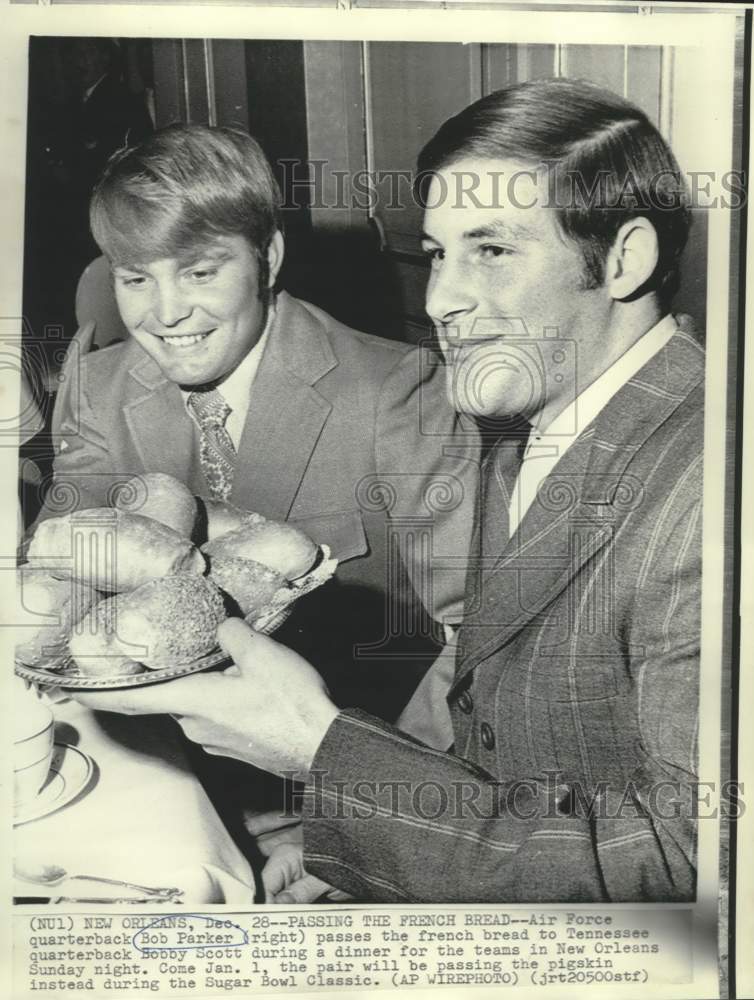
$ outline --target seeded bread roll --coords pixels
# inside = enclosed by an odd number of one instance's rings
[[[15,619],[17,641],[15,654],[18,661],[29,666],[43,666],[48,669],[54,669],[62,665],[67,654],[67,647],[71,626],[86,614],[97,595],[90,587],[70,579],[60,580],[53,577],[45,570],[25,565],[17,569],[17,605]]]
[[[210,652],[216,645],[217,627],[226,616],[223,599],[217,587],[206,578],[187,574],[178,574],[149,582],[121,598],[118,609],[118,632],[123,642],[144,645],[147,651],[139,657],[141,663],[152,669],[189,663]]]
[[[145,668],[128,653],[134,654],[136,650],[129,650],[120,638],[119,627],[119,604],[126,595],[117,595],[99,602],[82,620],[80,628],[76,629],[69,642],[69,651],[81,673],[91,676],[101,677],[114,676],[126,676],[144,672]]]
[[[205,559],[189,540],[165,525],[150,518],[110,508],[94,508],[43,521],[37,529],[28,549],[29,564],[44,567],[55,577],[72,575],[99,590],[117,592],[131,590],[150,580],[180,572],[202,574],[206,568]]]
[[[279,572],[288,580],[292,581],[306,574],[314,564],[318,551],[317,546],[300,530],[290,525],[271,521],[260,523],[247,523],[202,546],[202,551],[212,560],[221,557],[239,558],[253,560]]]
[[[190,663],[209,652],[216,646],[216,630],[225,615],[223,600],[218,588],[205,578],[187,574],[178,574],[146,583],[134,591],[117,595],[99,604],[93,611],[94,621],[86,621],[83,634],[71,639],[70,650],[81,672],[94,675],[113,675],[138,672],[145,667],[153,669]]]
[[[258,525],[267,521],[262,515],[252,512],[245,511],[227,502],[207,499],[202,499],[207,515],[207,543],[231,531],[241,528],[245,525]]]
[[[163,473],[146,473],[141,475],[135,476],[119,487],[114,502],[114,507],[129,513],[134,513],[156,520],[177,532],[180,536],[191,537],[197,514],[197,500],[183,483],[171,476]]]
[[[256,561],[225,556],[219,556],[210,560],[209,578],[235,601],[245,619],[252,621],[259,616],[278,591],[287,585],[283,575]]]

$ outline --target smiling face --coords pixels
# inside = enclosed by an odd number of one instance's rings
[[[423,247],[431,259],[431,272],[426,295],[426,309],[434,324],[447,362],[448,395],[455,408],[483,417],[539,414],[542,426],[572,400],[587,372],[599,364],[610,299],[604,289],[586,290],[581,250],[560,233],[553,209],[546,207],[548,198],[546,177],[515,161],[468,159],[455,162],[434,176],[426,198]]]
[[[161,259],[134,265],[113,267],[116,299],[123,322],[133,337],[156,362],[169,380],[182,385],[198,385],[221,380],[236,368],[262,336],[266,320],[268,294],[277,274],[282,256],[282,238],[278,232],[271,242],[268,257],[270,266],[267,287],[261,287],[259,262],[248,241],[240,235],[219,236],[203,244],[190,257]]]

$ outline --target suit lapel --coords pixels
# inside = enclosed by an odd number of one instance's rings
[[[463,629],[459,636],[456,685],[477,665],[527,627],[540,627],[543,613],[581,568],[608,543],[621,522],[640,499],[641,485],[634,483],[626,468],[640,447],[669,417],[703,376],[703,354],[697,343],[685,334],[678,333],[618,392],[570,448],[543,484],[514,536],[502,548],[498,560],[469,571]]]
[[[338,364],[321,320],[284,292],[279,298],[277,311],[252,389],[249,409],[239,446],[231,501],[270,517],[286,519],[316,443],[332,407],[313,384]],[[195,434],[178,387],[167,380],[155,362],[139,350],[138,359],[128,372],[143,392],[123,408],[124,418],[145,470],[165,472],[186,483],[197,494],[207,490],[198,463],[194,460]]]
[[[283,520],[288,516],[316,443],[331,410],[331,404],[314,387],[314,383],[338,364],[320,320],[295,300],[283,293],[280,297],[266,347],[252,387],[249,409],[240,443],[231,501],[267,516]]]
[[[469,574],[463,624],[458,645],[458,672],[456,680],[460,680],[482,659],[504,645],[526,626],[538,626],[538,615],[567,584],[583,563],[604,545],[610,535],[594,507],[583,503],[581,496],[585,474],[592,455],[593,434],[584,435],[572,445],[555,471],[544,482],[537,497],[514,534],[491,565],[488,558]]]
[[[155,362],[144,354],[130,370],[131,377],[146,391],[123,408],[124,419],[145,470],[149,472],[165,472],[185,483],[197,493],[202,485],[192,480],[194,439],[193,426],[186,412],[181,393],[177,386],[166,379]]]

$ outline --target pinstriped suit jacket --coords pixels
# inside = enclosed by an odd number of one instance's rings
[[[447,755],[427,748],[362,712],[344,712],[334,721],[318,750],[305,798],[305,861],[307,870],[359,897],[382,901],[568,901],[689,900],[695,894],[695,824],[693,819],[699,666],[704,355],[697,341],[678,330],[666,346],[620,389],[547,478],[514,537],[488,565],[471,564],[454,681],[448,696],[455,738],[455,751]]]

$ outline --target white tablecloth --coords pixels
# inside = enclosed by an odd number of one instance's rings
[[[167,717],[135,717],[93,712],[70,699],[52,705],[56,720],[55,741],[74,745],[94,759],[97,767],[88,791],[55,813],[15,828],[15,857],[27,867],[36,864],[57,864],[72,874],[95,874],[153,886],[177,886],[184,890],[184,903],[254,902],[253,877],[249,864],[233,842],[187,762],[179,741],[177,724]],[[129,894],[90,882],[68,879],[52,891],[16,880],[14,890],[17,895],[34,896],[49,893],[76,897]]]

